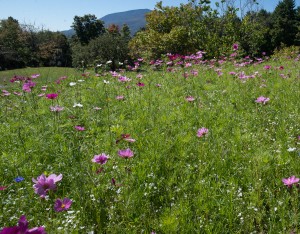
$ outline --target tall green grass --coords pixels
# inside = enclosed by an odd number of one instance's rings
[[[280,181],[293,175],[300,177],[299,150],[300,121],[299,114],[300,87],[299,76],[299,61],[287,59],[283,61],[269,61],[239,67],[230,62],[198,64],[185,68],[178,66],[170,73],[165,66],[157,71],[145,66],[142,79],[138,79],[136,71],[120,73],[133,80],[126,83],[120,82],[108,72],[98,77],[92,74],[84,76],[66,70],[66,75],[53,68],[34,80],[37,84],[30,93],[23,92],[21,96],[13,95],[1,97],[0,136],[1,143],[0,186],[9,186],[1,192],[1,205],[0,222],[2,227],[15,225],[22,214],[26,215],[32,226],[45,226],[48,233],[147,233],[160,233],[287,233],[299,231],[299,194],[296,185],[289,189]],[[57,191],[51,192],[45,200],[34,193],[32,178],[36,178],[42,174],[63,174],[63,179],[57,183]],[[54,212],[54,199],[68,197],[74,201],[69,211]],[[94,156],[103,153],[111,157],[106,164],[101,166],[91,161]],[[49,86],[44,93],[58,93],[58,98],[53,100],[38,96],[43,85]],[[129,148],[134,152],[134,157],[125,159],[118,156],[118,150]],[[14,83],[2,88],[11,93],[21,91],[21,84]],[[229,75],[231,71],[248,75],[256,74],[253,78],[241,79],[236,75]],[[210,131],[201,138],[197,138],[197,130],[204,127]],[[58,113],[51,112],[49,106],[61,105],[65,109]],[[271,100],[265,104],[254,102],[261,95]],[[20,70],[19,75],[39,73],[39,70]],[[137,140],[132,143],[121,139],[124,133]],[[54,81],[63,75],[69,76],[58,85]],[[84,126],[85,131],[75,131],[75,125]],[[26,179],[18,183],[13,180],[20,175]],[[196,99],[191,102],[186,101],[186,96],[192,96]],[[124,95],[124,100],[116,100],[117,95]],[[191,69],[199,71],[195,77],[191,73]],[[8,78],[8,73],[0,72],[0,76]],[[145,83],[143,87],[136,86],[138,82]],[[270,65],[271,69],[265,70],[264,65]],[[189,74],[188,78],[183,77],[184,72]],[[80,103],[82,107],[72,107]],[[282,71],[278,66],[285,66]],[[222,76],[215,70],[222,71]]]

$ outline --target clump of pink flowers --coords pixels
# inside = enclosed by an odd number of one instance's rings
[[[255,100],[256,103],[260,103],[265,104],[271,99],[263,96],[261,96],[259,97]]]
[[[288,187],[292,187],[294,185],[292,184],[297,184],[297,186],[300,179],[296,177],[294,175],[288,178],[283,178],[282,181],[284,184],[285,185]]]
[[[54,174],[52,174],[47,177],[47,176],[43,174],[39,176],[35,179],[33,178],[32,180],[35,184],[33,186],[34,189],[36,194],[41,195],[39,196],[43,198],[46,196],[47,192],[51,190],[53,191],[57,189],[56,183],[62,179],[62,174],[58,175]]]
[[[200,137],[198,138],[202,137],[207,134],[209,130],[207,128],[203,127],[199,129],[198,129],[197,133],[197,137]]]

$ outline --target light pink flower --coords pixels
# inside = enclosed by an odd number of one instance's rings
[[[53,112],[59,112],[65,109],[63,108],[65,107],[62,107],[57,105],[55,106],[50,106],[50,111]]]
[[[259,97],[255,100],[256,103],[260,103],[265,104],[271,99],[263,96],[261,96]]]
[[[124,98],[124,96],[120,95],[115,97],[117,98],[115,99],[119,100],[123,100]]]
[[[56,200],[54,206],[54,210],[57,212],[61,212],[69,209],[72,203],[72,200],[68,198],[64,198],[63,200],[59,199]]]
[[[208,133],[208,129],[204,127],[203,127],[199,129],[198,129],[197,133],[197,137],[201,137],[207,134]]]
[[[118,153],[119,156],[126,159],[130,158],[134,156],[134,153],[128,148],[124,150],[119,150]]]
[[[188,102],[192,102],[196,99],[192,96],[187,96],[186,99]]]
[[[293,184],[298,183],[300,179],[295,177],[296,176],[292,176],[288,178],[283,178],[282,181],[284,184],[285,185],[289,187],[292,187]]]

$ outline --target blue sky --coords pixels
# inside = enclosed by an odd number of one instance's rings
[[[33,25],[38,28],[48,29],[54,31],[68,30],[73,22],[74,15],[82,16],[85,14],[93,14],[100,18],[108,14],[113,13],[136,9],[154,9],[155,5],[158,0],[127,0],[129,1],[116,0],[55,0],[0,0],[0,19],[5,19],[10,16],[16,19],[21,23],[25,23]],[[259,7],[272,12],[280,0],[259,0],[260,4]],[[182,3],[187,3],[189,0],[163,0],[163,6],[178,6]],[[296,5],[300,7],[300,0],[296,0]]]

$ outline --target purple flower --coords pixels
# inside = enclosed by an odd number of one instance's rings
[[[288,178],[283,178],[282,181],[284,184],[285,185],[289,187],[292,187],[293,184],[298,183],[300,179],[295,177],[296,176],[292,176]]]
[[[260,103],[265,104],[271,99],[263,96],[261,96],[259,97],[255,100],[256,103]]]
[[[197,137],[201,137],[207,134],[208,133],[208,129],[204,127],[203,127],[199,129],[198,129],[197,133]]]
[[[56,200],[54,206],[54,210],[57,212],[61,212],[69,209],[72,203],[72,200],[68,198],[64,198],[63,200],[59,199]]]
[[[84,131],[86,129],[82,126],[76,125],[78,126],[73,127],[78,131]]]
[[[264,67],[265,70],[270,70],[271,68],[271,66],[269,65],[267,65],[265,66]]]
[[[101,164],[101,165],[106,164],[107,161],[109,157],[104,153],[103,153],[99,155],[94,155],[94,159],[93,157],[92,162],[96,163]]]
[[[18,183],[23,181],[25,179],[23,177],[19,176],[15,178],[14,181]]]
[[[22,215],[19,220],[18,222],[18,226],[10,227],[4,227],[1,232],[1,234],[46,234],[45,228],[43,227],[37,227],[30,229],[28,229],[28,222],[25,216],[26,215]]]
[[[126,159],[130,158],[134,156],[134,153],[128,148],[124,150],[119,150],[118,153],[119,156]]]
[[[34,189],[36,194],[40,195],[40,197],[45,197],[47,192],[50,190],[56,190],[56,182],[60,181],[62,178],[62,174],[58,175],[52,174],[47,177],[43,174],[36,178],[38,179],[36,181],[33,177],[32,180],[35,184],[33,186]]]
[[[49,93],[51,94],[46,94],[46,98],[51,99],[56,99],[58,96],[58,94],[54,93]]]

